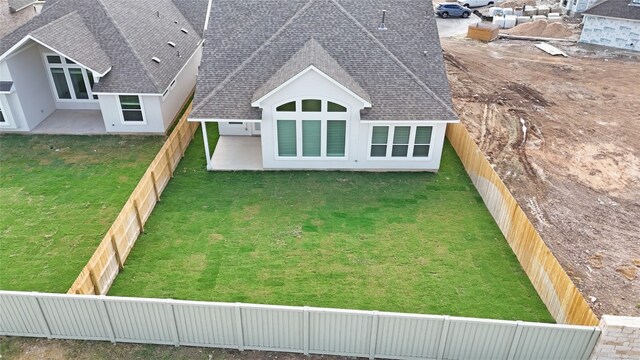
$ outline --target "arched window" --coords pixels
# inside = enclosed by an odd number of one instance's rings
[[[306,158],[333,159],[346,158],[347,140],[347,128],[348,110],[346,106],[327,100],[306,98],[280,104],[275,107],[274,117],[276,133],[277,156],[281,158]]]

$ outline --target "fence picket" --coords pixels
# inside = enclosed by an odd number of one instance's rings
[[[589,325],[594,326],[598,324],[598,319],[567,274],[556,259],[524,212],[468,132],[462,124],[448,124],[446,136],[461,160],[468,174],[473,181],[486,206],[499,227],[523,268],[549,311],[557,322],[579,325]]]
[[[548,359],[586,360],[596,343],[601,330],[594,327],[466,318],[443,316],[285,306],[187,301],[166,299],[128,298],[88,295],[46,294],[6,291],[0,291],[0,316],[11,316],[11,321],[0,321],[0,335],[53,337],[58,338],[104,340],[151,344],[203,346],[260,350],[274,350],[300,353],[405,359],[428,358],[459,360],[476,354],[478,358],[493,358],[525,360]],[[41,332],[34,322],[35,316],[39,317]]]

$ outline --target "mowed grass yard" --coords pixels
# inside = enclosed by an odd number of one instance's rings
[[[552,322],[552,319],[484,205],[451,146],[447,142],[440,173],[271,172],[206,172],[202,141],[199,131],[145,227],[146,231],[139,239],[110,291],[110,295],[345,308]],[[216,133],[213,126],[208,134]]]
[[[162,145],[163,137],[7,135],[1,135],[0,140],[0,289],[48,292],[66,292],[87,262],[153,158]]]

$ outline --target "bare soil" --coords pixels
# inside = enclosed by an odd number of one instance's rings
[[[7,360],[65,360],[69,359],[80,360],[142,360],[163,359],[186,360],[254,360],[264,359],[283,360],[318,360],[322,359],[333,360],[343,360],[351,358],[342,357],[317,355],[307,356],[300,354],[273,352],[228,350],[224,349],[182,346],[182,347],[155,345],[127,344],[112,344],[108,342],[68,340],[52,340],[32,338],[0,337],[0,359]]]
[[[640,281],[636,269],[640,264],[640,103],[638,97],[640,70],[640,57],[633,53],[565,43],[553,44],[570,55],[566,58],[550,56],[534,47],[534,42],[501,40],[487,44],[467,39],[443,39],[442,43],[456,111],[549,246],[597,314],[640,316]]]

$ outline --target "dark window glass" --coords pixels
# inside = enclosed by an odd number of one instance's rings
[[[67,81],[65,76],[64,69],[60,68],[52,68],[50,69],[52,77],[59,99],[71,99],[71,93],[69,89]]]
[[[302,111],[305,112],[320,112],[321,110],[321,100],[314,100],[308,99],[310,100],[302,100]]]
[[[346,107],[340,105],[332,102],[328,102],[328,107],[327,111],[330,112],[345,112],[347,111]]]
[[[276,108],[276,111],[285,112],[295,112],[296,110],[296,105],[295,101],[287,103],[281,105]]]

